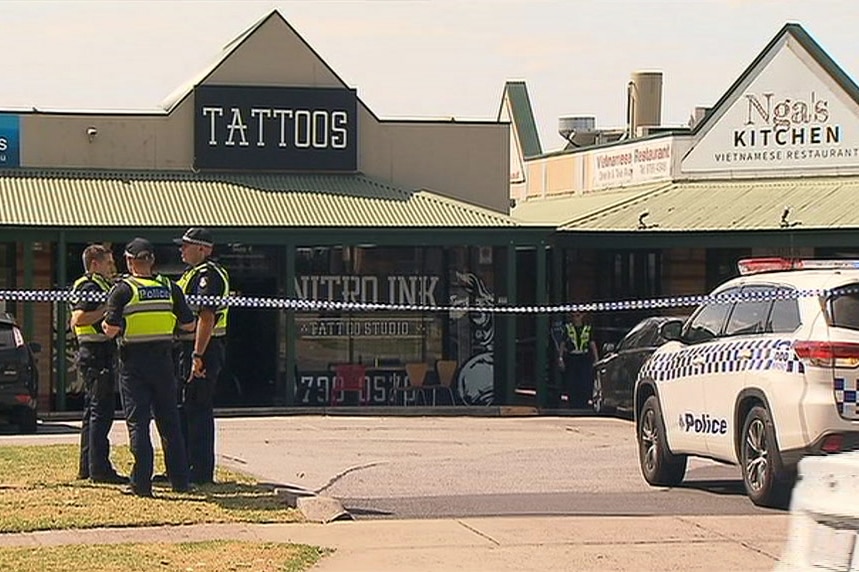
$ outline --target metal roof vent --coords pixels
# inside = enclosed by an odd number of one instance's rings
[[[567,142],[573,146],[578,147],[584,144],[594,144],[585,142],[592,140],[596,131],[596,120],[594,116],[568,116],[559,118],[558,125],[558,132]]]

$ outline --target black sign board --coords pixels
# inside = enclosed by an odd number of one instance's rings
[[[230,86],[198,86],[195,90],[195,164],[197,169],[222,169],[288,171],[357,171],[357,97],[354,89],[329,88]]]

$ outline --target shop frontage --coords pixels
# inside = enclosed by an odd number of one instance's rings
[[[167,99],[160,110],[136,113],[0,111],[4,150],[0,167],[0,289],[32,292],[28,301],[4,301],[5,310],[15,314],[29,338],[41,343],[39,403],[43,410],[62,411],[80,408],[81,387],[74,366],[74,343],[67,329],[68,306],[51,295],[68,287],[81,272],[81,251],[93,241],[111,245],[120,265],[122,248],[133,236],[144,236],[155,243],[157,271],[176,279],[184,268],[172,240],[190,226],[207,226],[216,237],[215,255],[230,273],[232,295],[255,302],[230,308],[226,367],[218,384],[217,407],[348,406],[474,406],[509,403],[516,371],[516,321],[480,309],[516,303],[518,251],[546,244],[553,228],[520,224],[508,216],[508,126],[499,121],[380,120],[276,11],[228,45],[218,62]],[[360,368],[363,392],[340,392],[346,372]],[[299,309],[284,300],[307,302]]]
[[[512,215],[522,222],[548,224],[558,227],[549,257],[551,300],[555,303],[600,300],[646,300],[663,297],[704,294],[737,273],[737,259],[753,256],[821,257],[858,257],[859,217],[851,206],[859,189],[859,87],[799,24],[787,24],[775,35],[758,56],[712,107],[695,109],[689,127],[666,127],[659,124],[661,100],[646,101],[635,83],[643,74],[632,74],[634,98],[629,103],[630,122],[624,129],[604,132],[593,129],[593,121],[559,121],[561,131],[580,140],[563,150],[520,157],[523,166],[511,181]],[[599,341],[615,342],[643,317],[656,314],[684,315],[693,308],[679,307],[593,314]],[[530,110],[521,104],[510,116],[518,119],[516,132],[529,134]],[[528,98],[521,95],[522,86],[508,86],[506,102],[511,106]],[[634,121],[646,111],[652,122]],[[548,373],[549,384],[558,377],[557,371]],[[518,148],[527,148],[527,136]]]

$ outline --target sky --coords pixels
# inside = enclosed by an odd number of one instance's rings
[[[276,8],[379,118],[496,120],[505,80],[526,81],[544,152],[560,149],[565,143],[557,133],[558,118],[573,115],[593,115],[598,128],[621,127],[625,117],[626,85],[635,70],[663,71],[663,125],[685,125],[694,107],[714,104],[787,21],[800,23],[855,82],[859,79],[859,50],[855,50],[858,0],[350,0],[263,1],[251,0],[120,0],[82,1],[0,0],[0,110],[37,108],[71,110],[153,110],[176,89],[212,62],[227,43]]]

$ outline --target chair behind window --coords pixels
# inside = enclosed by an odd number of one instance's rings
[[[455,378],[455,374],[458,367],[457,360],[436,360],[435,367],[439,385],[435,386],[428,386],[427,389],[431,389],[434,392],[433,397],[433,401],[435,404],[436,395],[438,391],[446,391],[450,400],[450,405],[456,404],[452,387]]]
[[[341,404],[345,397],[345,392],[357,392],[359,397],[359,403],[363,405],[369,402],[369,387],[365,388],[366,367],[361,364],[340,364],[335,367],[335,375],[331,390],[330,405],[334,406],[339,392]]]

